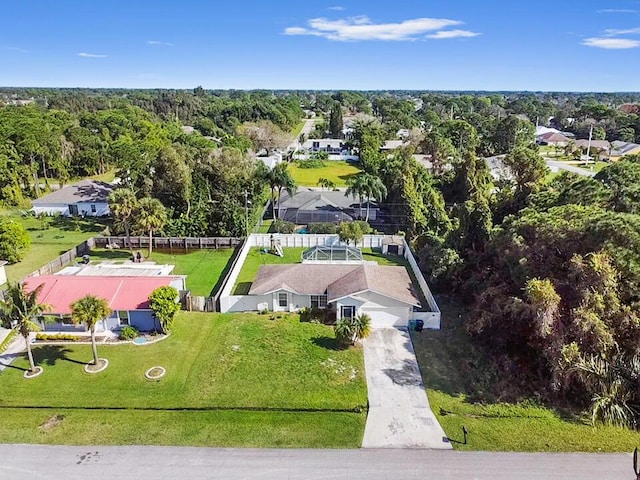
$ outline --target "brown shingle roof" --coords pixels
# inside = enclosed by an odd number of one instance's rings
[[[303,295],[321,295],[326,293],[328,302],[334,301],[344,297],[366,291],[372,291],[411,305],[420,305],[419,301],[413,290],[412,282],[405,268],[400,266],[380,266],[376,264],[353,265],[319,264],[291,264],[287,265],[262,265],[249,291],[249,295],[261,295],[280,290],[284,290]]]

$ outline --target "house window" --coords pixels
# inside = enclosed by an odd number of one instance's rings
[[[92,213],[96,213],[97,209],[96,210],[96,205],[92,204],[91,207],[91,211]]]
[[[74,325],[74,321],[73,323],[72,318],[70,315],[64,315],[66,316],[62,316],[60,323],[63,325]]]
[[[352,319],[355,315],[355,306],[342,306],[341,309],[341,318],[346,319]]]
[[[318,308],[323,309],[327,307],[327,296],[325,295],[311,295],[311,307],[314,308]]]
[[[118,312],[119,324],[120,326],[124,326],[129,325],[129,318],[128,311],[120,311]]]
[[[288,303],[288,294],[285,292],[280,292],[278,295],[278,303],[279,307],[287,307]]]

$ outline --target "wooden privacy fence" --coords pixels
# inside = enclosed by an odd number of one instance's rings
[[[152,237],[152,245],[154,249],[173,250],[219,249],[220,248],[234,248],[242,242],[242,239],[231,237]],[[93,237],[95,248],[115,248],[128,249],[129,245],[126,237],[105,236],[101,237]],[[149,236],[130,236],[131,249],[148,249],[149,245]]]

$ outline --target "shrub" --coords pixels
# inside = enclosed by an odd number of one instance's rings
[[[180,306],[177,302],[179,295],[178,290],[170,286],[163,286],[153,291],[149,298],[150,302],[150,306],[154,313],[155,317],[159,320],[162,330],[166,333],[171,329],[175,315],[180,310]]]
[[[269,229],[269,233],[278,233],[289,234],[294,233],[295,229],[295,223],[285,221],[280,219],[276,219],[276,220],[272,222]]]
[[[139,334],[139,331],[134,327],[130,326],[126,326],[120,331],[119,338],[122,340],[132,340],[136,338]]]
[[[84,340],[80,336],[68,333],[49,334],[45,333],[36,333],[36,340],[41,341],[77,341]]]
[[[31,245],[31,238],[23,225],[13,221],[2,220],[0,223],[0,258],[12,263],[16,263],[22,259],[25,251]]]
[[[337,224],[329,223],[313,223],[308,226],[308,233],[313,234],[336,234],[338,230]]]

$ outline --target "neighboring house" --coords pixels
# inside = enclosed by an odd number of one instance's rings
[[[565,136],[560,133],[552,132],[548,132],[537,137],[537,142],[542,145],[561,147],[567,146],[572,140]]]
[[[96,332],[105,332],[117,330],[127,325],[131,325],[141,331],[152,331],[160,328],[149,305],[149,296],[156,289],[163,286],[173,286],[179,290],[184,287],[184,277],[176,276],[93,276],[62,274],[64,275],[46,275],[27,278],[24,282],[26,292],[31,292],[40,285],[44,285],[38,297],[38,302],[52,306],[47,314],[48,320],[53,316],[54,322],[39,320],[41,327],[46,331],[86,332],[86,327],[74,325],[71,319],[71,305],[77,300],[89,294],[105,299],[112,310],[112,315],[97,323]]]
[[[274,168],[277,164],[282,162],[282,154],[277,152],[269,156],[260,156],[256,157],[256,158],[264,163],[270,170]]]
[[[75,184],[66,186],[56,191],[32,201],[34,214],[44,214],[51,215],[60,214],[66,216],[105,216],[110,214],[108,203],[108,197],[114,187],[108,183],[87,179]]]
[[[309,153],[325,152],[331,155],[351,155],[351,151],[347,148],[344,140],[338,139],[312,139],[304,142],[302,146],[302,149]]]
[[[634,143],[619,141],[612,141],[611,146],[610,159],[614,161],[618,160],[623,157],[627,155],[636,155],[640,154],[640,145]]]
[[[611,144],[605,140],[591,140],[591,142],[587,139],[580,139],[575,142],[577,148],[579,148],[585,155],[589,155],[590,153],[594,153],[598,155],[599,159],[605,159],[609,157],[611,148]],[[586,151],[590,145],[591,152]]]
[[[278,218],[300,225],[315,223],[339,223],[343,221],[350,221],[360,218],[365,218],[367,205],[366,199],[363,199],[362,210],[360,207],[359,198],[345,195],[345,191],[331,191],[304,190],[296,192],[292,198],[287,192],[283,192],[278,205]],[[372,200],[369,206],[369,221],[376,221],[379,211],[378,205]]]
[[[335,312],[335,320],[367,314],[371,317],[373,327],[406,327],[415,307],[420,307],[420,302],[414,291],[411,279],[403,266],[380,266],[376,263],[365,263],[359,265],[319,264],[264,265],[260,267],[256,278],[251,287],[244,305],[247,310],[297,311],[304,307],[326,309]]]

